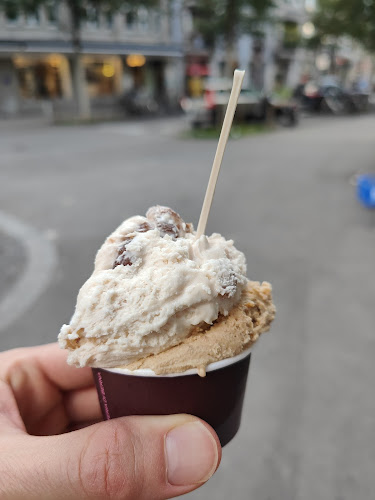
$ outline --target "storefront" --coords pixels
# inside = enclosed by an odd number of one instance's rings
[[[137,44],[104,44],[100,42],[84,42],[81,57],[84,78],[83,87],[87,92],[93,114],[105,113],[107,117],[121,113],[120,101],[127,92],[135,91],[147,97],[153,109],[160,111],[170,111],[176,109],[183,92],[184,71],[182,54],[176,50],[150,44],[144,52],[138,50],[143,48]],[[43,41],[34,41],[28,45],[23,42],[0,44],[0,112],[9,115],[21,114],[30,110],[34,113],[61,116],[74,115],[77,111],[77,100],[75,99],[73,54],[69,42],[55,42],[52,53],[45,51],[50,47]]]
[[[72,94],[72,89],[68,59],[64,55],[58,54],[49,54],[44,56],[34,55],[16,54],[12,59],[18,83],[20,98],[25,100],[46,99],[71,98]]]
[[[124,57],[124,77],[123,82],[125,91],[134,91],[134,90],[147,92],[151,97],[157,100],[161,100],[165,98],[166,87],[165,82],[165,65],[166,61],[156,56],[149,56],[147,57],[141,54],[129,54]]]
[[[88,91],[90,98],[98,98],[106,96],[113,96],[120,95],[123,90],[122,80],[123,70],[123,64],[120,56],[107,56],[85,55],[83,58],[83,63],[85,68],[85,72]]]

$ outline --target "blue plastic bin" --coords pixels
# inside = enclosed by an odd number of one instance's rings
[[[375,176],[371,175],[362,175],[357,178],[357,197],[360,202],[367,208],[375,208]]]

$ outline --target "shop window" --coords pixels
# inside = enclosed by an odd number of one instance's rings
[[[89,94],[92,97],[97,97],[109,95],[113,95],[116,91],[115,79],[116,69],[115,64],[109,59],[107,60],[90,60],[86,62],[86,79],[88,84]]]
[[[58,66],[51,64],[45,60],[28,60],[21,57],[15,59],[15,64],[21,96],[25,99],[45,99],[58,98],[62,96],[61,74]]]

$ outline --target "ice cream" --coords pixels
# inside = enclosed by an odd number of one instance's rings
[[[202,372],[209,363],[238,354],[255,342],[261,333],[268,329],[275,313],[269,284],[247,281],[245,255],[234,247],[233,241],[224,239],[219,233],[197,238],[191,224],[186,224],[177,213],[169,208],[157,206],[149,209],[145,217],[137,216],[124,221],[106,240],[96,256],[94,272],[82,287],[78,295],[76,309],[69,325],[64,325],[59,335],[60,346],[69,350],[68,362],[77,366],[107,367],[150,368],[157,374],[180,372],[190,368],[197,368]]]

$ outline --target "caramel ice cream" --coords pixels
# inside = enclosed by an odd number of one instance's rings
[[[124,221],[106,240],[96,256],[94,272],[78,293],[76,309],[69,325],[64,325],[59,335],[60,346],[69,350],[68,361],[72,365],[108,368],[120,367],[129,369],[148,368],[159,374],[181,372],[195,367],[202,376],[209,363],[235,356],[251,346],[263,332],[267,331],[275,315],[269,283],[250,282],[246,277],[245,255],[234,247],[233,241],[225,239],[219,234],[197,238],[192,225],[184,222],[178,214],[169,208],[157,206],[149,209],[145,217],[137,216]]]

